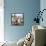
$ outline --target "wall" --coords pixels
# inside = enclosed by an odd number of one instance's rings
[[[30,30],[31,32],[32,25],[32,21],[34,17],[36,17],[35,11],[36,12],[38,12],[40,8],[40,0],[4,0],[4,32],[5,40],[10,41],[17,41],[21,38],[25,36]],[[11,23],[11,13],[19,13],[17,12],[24,13],[24,26],[12,26]]]
[[[5,0],[0,0],[0,42],[4,41],[4,2],[3,1]]]
[[[40,3],[40,7],[41,11],[44,9],[46,9],[46,0],[41,0]],[[43,23],[41,20],[40,25],[42,25],[46,27],[46,19],[45,21],[46,17],[46,11],[44,11],[42,16],[44,20],[43,19]]]

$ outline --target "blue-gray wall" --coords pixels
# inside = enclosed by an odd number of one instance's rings
[[[4,0],[4,7],[5,5],[4,9],[5,7],[4,12],[4,22],[5,30],[4,28],[5,33],[4,31],[5,38],[4,36],[5,40],[10,41],[17,41],[21,38],[23,37],[31,30],[32,26],[32,21],[35,16],[36,18],[36,14],[35,14],[38,10],[39,12],[40,6],[40,0]],[[11,13],[19,13],[17,12],[24,13],[24,26],[12,26],[11,23]]]
[[[43,12],[42,18],[43,16],[43,23],[41,20],[40,25],[41,25],[46,27],[46,10]],[[41,0],[40,3],[40,10],[43,11],[41,10],[46,9],[46,4],[46,0]]]

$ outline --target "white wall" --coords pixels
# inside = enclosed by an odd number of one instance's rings
[[[4,0],[0,0],[0,42],[4,41]]]

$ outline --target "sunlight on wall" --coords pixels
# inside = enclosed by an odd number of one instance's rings
[[[3,2],[5,1],[1,0],[0,1],[0,42],[3,42],[4,40],[4,7],[3,9],[4,3]]]
[[[3,8],[0,8],[0,41],[4,41],[4,17]]]

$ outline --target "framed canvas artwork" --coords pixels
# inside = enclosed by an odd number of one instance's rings
[[[24,24],[24,13],[12,13],[11,16],[11,24],[15,26],[23,26]]]

